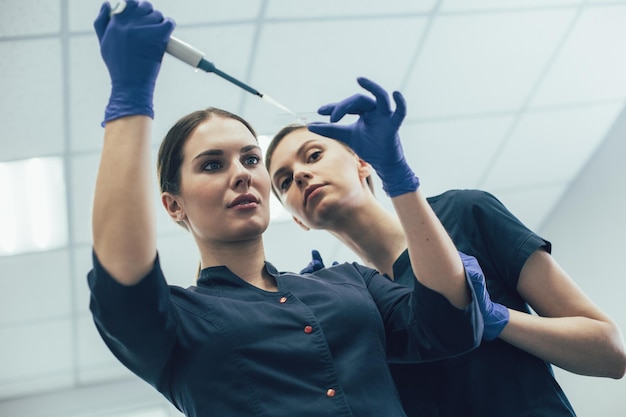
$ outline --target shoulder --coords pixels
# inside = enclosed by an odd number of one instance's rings
[[[449,190],[439,195],[428,197],[427,200],[431,206],[442,207],[442,206],[458,208],[465,208],[479,206],[497,206],[504,207],[501,201],[492,194],[486,191],[477,189],[464,189],[460,190],[456,189],[454,190]]]

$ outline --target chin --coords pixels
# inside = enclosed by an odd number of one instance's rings
[[[269,219],[258,220],[254,219],[248,221],[246,225],[241,229],[245,234],[256,235],[262,235],[267,229],[269,225]]]

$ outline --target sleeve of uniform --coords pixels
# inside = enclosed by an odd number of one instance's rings
[[[95,253],[93,253],[94,268],[88,273],[88,282],[91,292],[90,307],[96,327],[104,341],[114,355],[129,369],[140,377],[156,387],[164,375],[168,357],[173,347],[176,335],[177,321],[169,299],[169,288],[163,276],[157,256],[152,269],[138,284],[131,286],[123,286],[113,279],[100,263]]]
[[[551,243],[536,234],[526,226],[499,200],[493,195],[487,192],[479,190],[458,190],[442,195],[443,200],[439,204],[435,203],[438,208],[434,208],[459,250],[477,257],[489,278],[491,271],[510,288],[515,289],[522,268],[529,256],[539,248],[551,252]]]
[[[472,302],[463,309],[456,308],[441,294],[426,287],[416,280],[414,289],[395,283],[377,272],[355,264],[364,277],[370,292],[383,318],[387,340],[387,353],[390,361],[396,363],[409,363],[426,362],[460,355],[477,347],[482,337],[483,322],[479,307],[472,292]],[[466,272],[466,278],[470,290],[472,287]]]

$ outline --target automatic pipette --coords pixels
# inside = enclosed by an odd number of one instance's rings
[[[169,54],[195,68],[214,73],[221,77],[269,103],[297,117],[296,113],[281,104],[266,94],[262,93],[241,81],[218,69],[215,65],[204,58],[204,53],[200,51],[188,44],[172,36],[171,36],[165,51]],[[126,6],[126,1],[120,1],[111,9],[111,15],[122,13]]]

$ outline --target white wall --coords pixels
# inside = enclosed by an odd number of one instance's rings
[[[555,209],[548,217],[540,231],[542,235],[553,243],[553,255],[585,292],[608,314],[617,322],[623,333],[626,332],[626,274],[624,266],[626,253],[626,110],[618,120],[606,140],[589,163],[581,172]],[[557,377],[580,417],[626,417],[626,378],[618,380],[584,377],[557,370]]]

